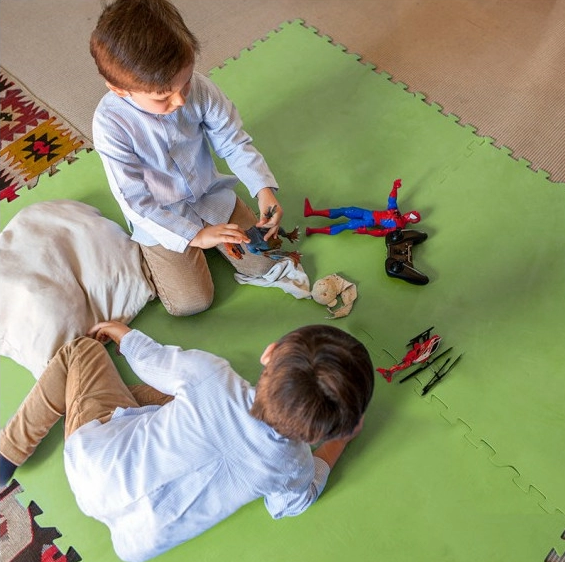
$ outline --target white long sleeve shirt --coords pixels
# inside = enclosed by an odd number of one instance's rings
[[[163,392],[174,396],[174,400],[163,406],[117,409],[110,421],[102,425],[96,420],[80,427],[65,442],[65,469],[80,510],[108,525],[117,556],[128,562],[140,562],[155,556],[201,533],[251,501],[261,497],[273,518],[300,514],[314,502],[324,488],[330,469],[324,461],[312,455],[309,445],[284,438],[266,424],[248,414],[255,396],[255,388],[235,373],[227,361],[206,352],[161,345],[134,329],[123,337],[119,348],[132,368],[142,380]]]
[[[262,155],[253,146],[251,137],[243,130],[241,119],[234,105],[210,79],[194,71],[188,97],[184,106],[170,114],[158,115],[145,111],[129,97],[123,98],[110,91],[100,101],[93,119],[94,145],[102,160],[111,190],[132,230],[132,239],[147,246],[159,244],[170,250],[182,252],[203,226],[202,220],[211,225],[227,222],[235,206],[235,194],[233,189],[239,178],[253,197],[264,187],[279,188]],[[234,176],[219,173],[212,157],[213,150],[219,158],[225,159]]]

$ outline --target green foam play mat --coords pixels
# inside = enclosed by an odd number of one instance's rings
[[[447,377],[423,398],[420,391],[431,375],[429,369],[405,384],[387,383],[379,375],[362,434],[347,448],[319,501],[300,517],[273,521],[258,500],[202,535],[158,558],[163,561],[374,561],[540,561],[565,551],[561,535],[565,527],[565,414],[560,345],[561,326],[565,315],[565,263],[560,258],[565,185],[552,182],[492,143],[417,95],[297,21],[288,23],[210,74],[237,106],[250,133],[278,179],[285,227],[326,226],[328,218],[302,216],[305,196],[318,208],[353,206],[382,210],[394,179],[403,178],[397,201],[402,213],[416,208],[423,218],[416,228],[428,233],[428,239],[413,250],[414,265],[431,279],[420,287],[386,276],[384,239],[345,232],[335,236],[303,236],[299,243],[304,268],[312,281],[335,272],[356,283],[359,296],[349,317],[328,320],[325,308],[311,300],[298,300],[278,289],[236,284],[229,265],[213,252],[209,257],[217,293],[212,309],[191,318],[169,317],[159,301],[150,302],[131,324],[161,342],[205,349],[228,358],[237,371],[254,383],[260,370],[258,357],[266,345],[288,331],[305,324],[333,323],[364,341],[376,367],[388,367],[405,354],[407,341],[430,326],[461,359]],[[117,561],[105,526],[79,513],[63,473],[61,427],[57,427],[15,476],[22,485],[21,502],[36,501],[43,511],[39,525],[56,527],[63,536],[55,542],[64,552],[71,544],[85,561]],[[0,205],[2,228],[22,207],[48,199],[76,199],[96,207],[123,226],[123,219],[111,195],[97,153],[82,153],[72,165],[63,164],[53,177],[42,177],[36,188]],[[5,423],[34,382],[29,372],[4,356],[0,361],[1,423]],[[133,377],[122,357],[113,356],[126,380]]]

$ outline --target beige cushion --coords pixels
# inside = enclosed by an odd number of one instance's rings
[[[11,358],[31,371],[36,379],[40,376],[48,362],[61,345],[81,335],[99,321],[114,319],[128,323],[155,295],[154,289],[147,277],[138,244],[132,241],[119,225],[101,215],[98,209],[80,202],[68,200],[57,200],[34,204],[20,211],[0,234],[0,354]]]

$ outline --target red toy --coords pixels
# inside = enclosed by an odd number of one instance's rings
[[[345,230],[353,230],[357,233],[381,237],[397,229],[401,229],[410,223],[416,223],[420,221],[420,214],[414,211],[404,214],[399,213],[397,202],[397,191],[401,186],[401,180],[397,179],[393,182],[393,187],[389,195],[387,209],[383,211],[369,210],[357,207],[346,207],[318,210],[313,209],[308,199],[305,199],[304,212],[304,217],[315,216],[324,216],[332,219],[342,217],[349,218],[347,222],[319,228],[306,228],[306,235],[319,234],[335,235]]]
[[[407,345],[412,347],[409,352],[405,355],[401,362],[387,369],[381,368],[376,369],[388,382],[392,382],[392,375],[396,372],[407,368],[416,363],[422,363],[428,360],[431,355],[438,349],[442,338],[438,335],[431,335],[432,326],[409,341]]]

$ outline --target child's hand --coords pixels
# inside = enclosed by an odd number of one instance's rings
[[[257,227],[268,228],[268,232],[264,235],[264,240],[267,240],[272,237],[277,238],[278,231],[283,215],[283,210],[275,196],[273,190],[270,188],[263,188],[258,192],[257,196],[261,218],[256,224]]]
[[[119,345],[123,336],[131,330],[129,327],[121,322],[115,321],[107,321],[105,322],[101,322],[92,327],[87,333],[87,336],[91,337],[104,344],[111,340],[112,340]]]
[[[351,434],[324,442],[314,451],[314,455],[323,459],[330,467],[330,469],[334,467],[335,464],[345,449],[348,443],[358,436],[363,427],[364,419],[363,415]]]
[[[189,245],[195,247],[206,249],[214,247],[222,243],[227,243],[238,244],[250,242],[249,238],[245,233],[243,229],[236,224],[227,223],[229,224],[210,225],[203,228],[191,241]]]

